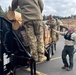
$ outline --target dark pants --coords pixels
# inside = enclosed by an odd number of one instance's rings
[[[62,52],[62,60],[64,64],[65,67],[68,67],[73,68],[73,56],[74,46],[64,46],[64,48]],[[69,57],[69,65],[66,57],[68,55]]]

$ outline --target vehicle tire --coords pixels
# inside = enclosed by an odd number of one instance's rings
[[[54,55],[54,49],[52,44],[51,47],[52,55]]]
[[[48,62],[51,58],[52,56],[51,45],[47,51],[48,52],[47,56],[47,60]]]
[[[54,45],[54,49],[56,52],[56,42]]]

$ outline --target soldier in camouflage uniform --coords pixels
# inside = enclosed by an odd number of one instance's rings
[[[57,33],[52,31],[52,28],[56,30],[59,30],[59,24],[57,20],[55,19],[50,15],[49,18],[50,19],[46,22],[47,26],[48,24],[51,29],[51,31],[52,43],[56,43],[56,41],[57,41],[59,36],[58,35]]]
[[[43,4],[42,0],[12,0],[12,9],[13,11],[19,6],[21,10],[22,17],[24,25],[24,27],[25,27],[29,42],[30,50],[31,54],[35,60],[36,61],[41,61],[39,62],[46,60],[46,57],[44,55],[44,47],[43,34],[43,30],[42,26],[43,28],[42,23],[43,17],[42,16]]]
[[[62,21],[57,18],[56,20],[57,22],[58,27],[58,31],[63,31],[63,27],[62,29],[63,24]]]
[[[63,27],[62,29],[63,24],[62,21],[57,18],[56,17],[57,29],[55,30],[62,31],[63,31]],[[59,34],[56,34],[57,38],[58,41],[59,38]]]
[[[56,17],[56,22],[57,26],[56,24],[56,30],[60,31],[60,26],[62,25],[60,20],[57,18]],[[56,33],[57,40],[59,40],[59,34]]]
[[[54,45],[55,52],[56,50],[56,42],[57,42],[59,38],[59,34],[58,34],[51,29],[59,30],[59,26],[60,28],[58,21],[58,19],[54,19],[50,14],[49,19],[46,23],[50,28],[51,32],[50,30],[50,35],[52,39],[52,49]]]

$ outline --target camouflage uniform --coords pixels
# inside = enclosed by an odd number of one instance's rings
[[[57,23],[56,28],[56,30],[60,31],[60,20],[58,19],[56,19],[56,25]],[[56,33],[56,37],[58,41],[59,39],[59,34]]]
[[[43,34],[43,27],[42,29],[43,25],[42,27],[42,21],[32,21],[27,23],[25,24],[27,25],[24,25],[26,29],[26,31],[28,38],[31,51],[31,53],[34,58],[34,59],[38,59],[38,57],[42,57],[40,56],[44,55],[44,47]]]
[[[63,31],[63,27],[62,29],[63,24],[61,20],[58,20],[58,23],[60,27],[60,31]]]
[[[57,25],[57,29],[55,30],[60,31],[62,31],[61,26],[63,26],[63,24],[61,20],[57,19],[56,18]],[[57,38],[58,41],[59,38],[59,34],[56,34]]]
[[[50,26],[48,27],[55,28],[53,29],[57,30],[57,23],[55,19],[53,18],[52,20],[49,20],[45,23],[48,25]],[[58,33],[54,32],[51,30],[52,43],[55,43],[57,40],[56,34]]]
[[[58,29],[56,30],[60,31],[60,26],[63,26],[63,24],[61,20],[57,19],[56,19],[58,27]]]
[[[44,7],[42,0],[13,0],[12,3],[12,10],[15,10],[17,7],[18,5],[20,7],[23,21],[25,29],[26,29],[27,36],[29,40],[29,43],[31,54],[37,62],[38,59],[41,61],[45,60],[42,58],[45,58],[44,53],[44,49],[43,34],[42,22],[43,18],[42,15],[43,5]],[[39,59],[38,57],[39,55]]]

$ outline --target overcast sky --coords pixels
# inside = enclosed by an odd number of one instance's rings
[[[56,15],[61,16],[65,16],[76,15],[76,0],[43,0],[44,4],[44,7],[43,14],[47,15],[52,14],[50,15],[55,15],[58,16]],[[11,5],[11,1],[13,0],[1,0],[0,2],[0,6],[1,5],[3,10],[8,9],[8,6]]]

